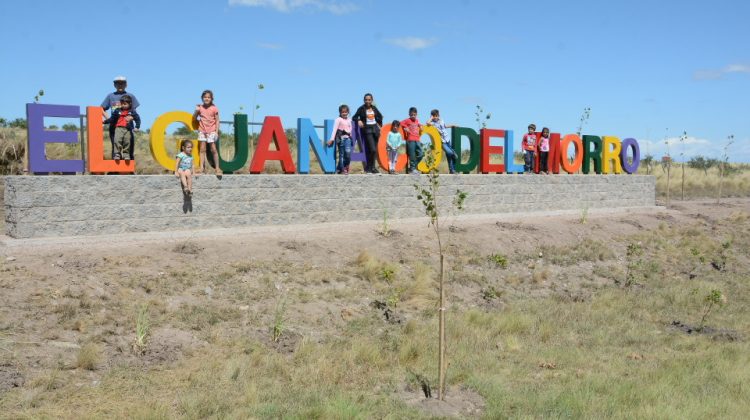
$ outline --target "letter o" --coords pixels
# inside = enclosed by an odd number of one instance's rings
[[[442,143],[440,134],[434,126],[422,126],[420,133],[420,136],[425,134],[429,135],[432,143],[432,150],[434,162],[432,167],[428,167],[426,162],[423,161],[418,163],[417,169],[423,173],[429,173],[433,168],[437,169],[442,160],[443,151],[442,150]],[[426,155],[429,151],[424,154]]]
[[[581,139],[577,134],[568,134],[561,140],[560,147],[560,163],[564,171],[570,174],[577,172],[581,167],[583,159],[583,147]],[[573,143],[575,152],[573,162],[569,162],[568,157],[568,148],[571,143]]]
[[[640,151],[639,144],[636,139],[632,138],[627,138],[622,141],[622,147],[620,153],[620,158],[622,167],[625,172],[629,174],[637,173],[640,163]],[[632,150],[633,157],[632,163],[628,163],[627,156],[628,149]]]

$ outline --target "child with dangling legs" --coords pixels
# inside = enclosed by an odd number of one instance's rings
[[[193,145],[191,140],[185,139],[180,142],[180,152],[176,157],[176,163],[175,176],[180,179],[184,195],[188,197],[192,197],[192,177],[193,159],[192,155]]]

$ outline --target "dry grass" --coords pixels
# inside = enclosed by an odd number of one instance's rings
[[[614,253],[609,246],[603,242],[586,238],[573,246],[563,245],[545,245],[540,248],[538,255],[545,260],[553,264],[561,266],[566,266],[580,263],[581,261],[596,262],[605,261],[614,257]]]
[[[685,167],[685,199],[708,198],[717,198],[719,175],[717,168],[710,169],[707,174],[702,170]],[[730,197],[750,197],[750,164],[731,164],[735,171],[724,176],[722,191],[723,198]],[[671,173],[670,194],[672,202],[680,199],[682,190],[681,183],[682,169],[679,163],[673,163]],[[658,166],[651,172],[656,178],[657,197],[666,198],[667,173]],[[646,174],[644,166],[639,169],[639,174]]]
[[[358,273],[361,278],[371,283],[373,283],[381,280],[388,281],[388,279],[395,270],[392,265],[373,256],[366,250],[364,250],[358,254],[356,261],[358,268]]]
[[[76,359],[76,367],[87,370],[96,370],[102,359],[101,349],[96,343],[87,343],[79,349]]]
[[[40,296],[56,295],[60,305],[44,308],[53,318],[86,319],[88,325],[79,342],[90,343],[79,349],[69,349],[36,373],[29,364],[22,371],[30,371],[26,385],[2,393],[0,412],[10,418],[117,418],[428,418],[400,397],[413,381],[412,371],[436,383],[436,296],[434,263],[385,263],[398,260],[375,245],[358,256],[356,264],[314,264],[297,254],[287,259],[223,261],[213,257],[200,260],[165,249],[170,265],[163,273],[139,273],[130,259],[121,258],[123,270],[112,261],[90,273],[75,273],[77,279],[96,275],[96,284],[115,283],[118,292],[99,297],[79,283],[58,293],[46,289]],[[550,240],[544,237],[527,246],[535,267],[508,251],[507,268],[498,267],[469,245],[458,240],[459,254],[468,256],[463,272],[482,269],[490,279],[485,285],[448,277],[448,385],[477,391],[486,401],[485,418],[744,418],[750,407],[746,382],[750,374],[750,271],[750,214],[738,208],[724,219],[712,214],[711,222],[674,223],[617,238],[606,244],[588,239],[569,247],[544,247],[540,263],[537,246]],[[115,344],[121,339],[127,354],[133,338],[133,303],[148,301],[152,325],[176,330],[205,342],[171,360],[152,365],[129,364]],[[705,309],[702,297],[715,288],[728,297],[727,305],[712,312],[707,325],[736,331],[741,339],[734,341],[708,335],[689,335],[669,327],[673,319],[697,325]],[[287,329],[304,336],[284,353],[271,342],[267,329],[273,319],[275,283],[288,278]],[[576,269],[592,271],[608,282],[591,290],[584,300],[573,299],[561,290],[539,288]],[[626,289],[616,286],[613,279],[622,277],[624,264],[617,251],[632,242],[643,243],[644,261],[637,274],[642,287]],[[400,293],[396,310],[406,321],[391,325],[368,304],[396,290]],[[17,335],[10,335],[10,319],[0,317],[0,346],[20,353]],[[158,332],[149,336],[148,351],[157,354],[179,353],[177,346],[165,347]],[[305,272],[319,271],[314,283],[306,284]],[[57,342],[74,334],[68,330],[59,330]],[[482,294],[503,305],[487,307]],[[575,224],[575,229],[594,229],[597,219],[585,226]],[[389,281],[382,276],[388,266],[394,269]],[[712,262],[724,261],[724,270],[713,269]],[[546,293],[520,292],[533,287]],[[215,275],[229,268],[233,275]],[[210,283],[212,298],[203,292]],[[32,302],[43,308],[48,300]]]

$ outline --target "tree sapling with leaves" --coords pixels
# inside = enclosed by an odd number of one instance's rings
[[[440,224],[441,218],[438,195],[440,184],[438,168],[435,163],[434,152],[432,148],[426,157],[426,162],[429,169],[427,176],[427,184],[414,184],[417,194],[417,198],[422,204],[429,221],[428,226],[432,227],[435,234],[438,249],[439,259],[439,344],[438,371],[438,399],[444,400],[445,394],[445,373],[446,369],[445,350],[446,346],[445,341],[445,290],[444,286],[445,274],[445,248],[442,240]],[[464,204],[467,194],[458,189],[452,201],[452,207],[457,210],[463,210]]]

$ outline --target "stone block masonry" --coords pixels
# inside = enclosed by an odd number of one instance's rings
[[[184,199],[178,180],[174,176],[156,175],[106,176],[12,176],[5,177],[5,226],[7,235],[16,238],[51,237],[116,234],[159,231],[178,231],[264,225],[303,224],[363,220],[382,220],[385,210],[389,219],[423,217],[424,213],[413,186],[416,182],[426,183],[426,175],[226,175],[221,180],[212,175],[204,175],[194,179],[194,197],[188,201]],[[655,177],[631,175],[441,175],[440,203],[446,210],[457,188],[468,193],[464,214],[477,214],[640,207],[655,205]]]

